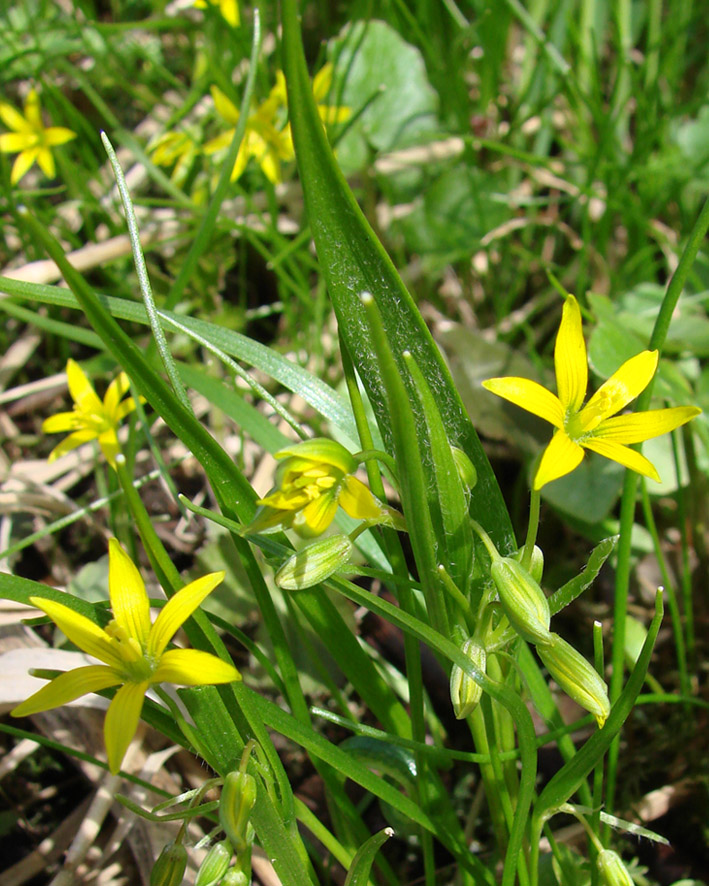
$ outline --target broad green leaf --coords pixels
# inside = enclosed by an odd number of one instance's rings
[[[403,351],[410,351],[437,397],[443,423],[451,443],[465,451],[477,469],[479,481],[471,496],[472,511],[488,515],[487,528],[503,552],[514,546],[509,518],[496,480],[443,361],[411,297],[371,227],[365,219],[335,161],[316,107],[302,49],[296,0],[285,0],[282,4],[284,70],[287,82],[290,119],[307,212],[321,268],[337,315],[340,331],[364,385],[387,443],[391,446],[391,423],[382,381],[359,296],[365,292],[371,293],[378,305],[391,350],[403,376]],[[423,417],[418,409],[417,423],[423,427]]]

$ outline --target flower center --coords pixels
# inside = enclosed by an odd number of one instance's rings
[[[137,639],[129,634],[123,626],[112,620],[105,629],[110,638],[114,650],[121,659],[123,666],[123,674],[129,682],[141,682],[150,679],[155,669],[156,663],[146,656],[144,651]]]

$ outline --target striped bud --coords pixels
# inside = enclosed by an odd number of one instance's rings
[[[544,565],[544,555],[540,547],[535,545],[533,549],[529,571],[530,574],[536,583],[541,583]],[[513,556],[520,563],[522,558],[525,548],[521,547]]]
[[[231,842],[236,852],[241,852],[248,846],[247,832],[249,817],[255,803],[257,794],[257,787],[255,779],[249,773],[240,771],[232,771],[226,776],[222,790],[219,808],[219,818],[221,826]]]
[[[491,567],[491,575],[496,586],[504,611],[515,630],[526,640],[537,645],[547,645],[552,641],[549,629],[551,615],[548,601],[541,587],[516,559],[509,557],[501,557],[493,560]]]
[[[597,868],[604,886],[634,886],[633,881],[628,872],[620,856],[613,850],[604,849],[597,855]]]
[[[353,548],[352,541],[346,535],[334,535],[310,544],[290,557],[280,568],[275,575],[275,582],[279,587],[289,590],[298,590],[311,587],[327,579],[349,562]]]
[[[251,879],[247,874],[234,868],[231,868],[222,879],[220,886],[249,886]]]
[[[171,842],[164,846],[150,873],[150,886],[181,886],[186,868],[188,858],[186,848],[180,843]]]
[[[481,698],[483,690],[465,671],[456,664],[451,668],[450,683],[450,695],[456,719],[465,719],[475,709]],[[480,671],[485,672],[486,664],[486,650],[469,638],[460,649],[463,653]]]
[[[610,704],[606,684],[592,665],[576,650],[557,634],[551,634],[551,644],[538,647],[537,652],[553,678],[562,690],[586,710],[593,714],[601,729],[610,713]]]
[[[221,880],[228,870],[232,856],[232,847],[227,839],[213,845],[208,852],[199,868],[195,880],[194,886],[216,886]]]

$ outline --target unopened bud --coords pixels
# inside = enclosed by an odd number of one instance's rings
[[[603,726],[610,712],[610,704],[606,684],[592,665],[576,650],[557,634],[551,634],[552,641],[549,645],[538,647],[537,651],[541,659],[560,688],[586,710],[593,714],[598,723],[599,728]]]
[[[216,886],[227,872],[233,854],[231,845],[227,839],[213,845],[208,852],[203,861],[197,873],[194,886]]]
[[[454,664],[451,671],[450,680],[450,695],[456,719],[465,719],[476,707],[482,697],[482,687],[475,682],[462,668]],[[463,653],[481,672],[485,673],[486,661],[486,650],[469,638],[460,649]]]
[[[491,575],[496,586],[504,611],[515,630],[525,639],[537,645],[545,645],[551,643],[549,628],[551,615],[548,601],[541,587],[516,559],[509,557],[501,557],[492,561]]]
[[[597,855],[597,868],[604,886],[634,886],[633,881],[628,872],[620,856],[613,850],[604,849]]]
[[[533,549],[530,566],[529,567],[529,573],[535,581],[539,584],[542,580],[544,564],[544,556],[543,552],[539,546],[535,545]],[[525,548],[521,547],[513,556],[520,563],[523,556]]]
[[[275,582],[279,587],[289,590],[298,590],[311,587],[329,578],[349,562],[354,547],[348,535],[334,535],[308,545],[293,555],[280,567],[275,576]]]
[[[150,886],[181,886],[188,860],[186,848],[180,843],[171,842],[164,846],[150,873]]]
[[[473,489],[477,483],[477,472],[473,463],[464,451],[456,447],[451,447],[451,452],[460,478],[466,490]]]
[[[222,790],[219,808],[219,818],[221,826],[229,839],[236,853],[243,851],[248,846],[247,832],[249,817],[255,803],[257,794],[257,786],[254,777],[244,771],[232,771],[226,776]]]
[[[251,879],[247,874],[234,868],[230,868],[222,879],[220,886],[249,886]]]

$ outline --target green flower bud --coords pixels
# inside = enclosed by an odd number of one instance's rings
[[[530,574],[536,583],[541,583],[544,565],[544,555],[540,547],[535,545],[533,549],[529,571]],[[512,556],[520,563],[524,552],[524,547],[522,547]]]
[[[197,873],[194,886],[216,886],[227,872],[233,854],[232,847],[227,839],[213,845],[208,852],[203,861]]]
[[[633,881],[628,872],[620,856],[613,850],[604,849],[597,855],[597,868],[602,880],[604,886],[634,886]]]
[[[466,490],[470,490],[474,488],[477,483],[477,472],[475,467],[470,459],[464,451],[456,447],[451,447],[451,452],[460,478]]]
[[[461,668],[455,663],[451,669],[450,682],[450,695],[456,719],[465,719],[476,707],[482,697],[482,688]],[[470,638],[464,642],[461,650],[466,656],[480,671],[485,672],[486,664],[486,650]]]
[[[551,615],[548,601],[541,587],[516,559],[509,557],[501,557],[492,561],[491,575],[496,586],[504,611],[515,630],[525,639],[537,645],[545,645],[551,643],[549,628]]]
[[[219,818],[221,826],[231,842],[236,852],[241,852],[248,846],[247,832],[249,817],[255,803],[257,794],[257,787],[255,779],[249,773],[240,771],[232,771],[226,776],[222,790],[219,808]]]
[[[576,650],[557,634],[551,634],[551,644],[538,647],[537,651],[541,659],[560,688],[586,710],[593,714],[598,723],[599,728],[603,726],[610,712],[610,704],[606,684],[592,665]]]
[[[150,873],[150,886],[181,886],[188,860],[186,848],[180,843],[171,842],[164,846]]]
[[[289,590],[298,590],[311,587],[327,579],[349,562],[354,546],[347,535],[335,535],[310,544],[290,557],[280,568],[275,576],[275,582],[279,587]]]
[[[231,868],[222,879],[220,886],[249,886],[251,879],[243,871],[239,871],[234,868]]]

